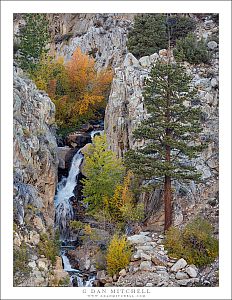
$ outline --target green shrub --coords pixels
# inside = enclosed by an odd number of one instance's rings
[[[208,63],[210,58],[210,54],[207,48],[206,42],[202,38],[199,42],[196,37],[197,36],[192,33],[190,33],[184,38],[176,41],[176,47],[173,52],[173,53],[177,61],[186,61],[193,64],[204,63]]]
[[[69,287],[70,285],[70,277],[68,276],[64,278],[59,280],[58,284],[56,285],[59,287]]]
[[[128,41],[127,45],[128,49],[135,57],[139,58],[143,56],[150,55],[154,53],[159,51],[160,49],[167,48],[168,44],[166,32],[166,28],[165,21],[166,20],[165,15],[161,14],[142,14],[142,15],[135,17],[134,28],[129,32],[128,37]]]
[[[142,14],[135,17],[134,25],[133,29],[129,32],[128,37],[128,41],[127,45],[128,49],[135,57],[139,58],[143,56],[150,55],[160,50],[168,47],[168,28],[170,28],[170,35],[171,43],[175,44],[176,40],[187,35],[191,31],[195,30],[195,21],[188,17],[177,14],[178,15],[168,16],[168,18],[166,14]]]
[[[38,244],[38,252],[40,255],[44,255],[47,259],[51,260],[52,264],[54,265],[56,260],[56,256],[60,255],[59,254],[59,246],[60,248],[59,235],[57,231],[54,238],[50,238],[47,234],[43,233],[40,236],[40,241]]]
[[[181,231],[177,228],[172,226],[169,229],[166,233],[165,242],[165,246],[168,250],[169,251],[169,255],[175,257],[181,257],[181,256],[184,251]]]
[[[213,229],[210,223],[206,220],[200,218],[196,218],[195,220],[186,225],[186,226],[181,232],[179,229],[172,227],[167,232],[165,240],[165,248],[169,251],[169,255],[179,258],[183,257],[190,264],[194,264],[200,267],[208,264],[212,262],[217,258],[219,253],[218,240],[213,237]]]
[[[29,250],[25,242],[24,242],[18,247],[14,246],[13,255],[13,264],[14,282],[14,286],[15,286],[21,283],[26,279],[29,278],[31,270],[31,267],[28,266],[30,255]]]
[[[121,236],[117,235],[118,234],[114,235],[108,247],[107,252],[106,258],[107,264],[107,270],[108,274],[112,276],[121,270],[127,267],[130,261],[130,258],[132,254],[132,251],[130,246],[127,240],[126,236],[119,237]]]
[[[144,204],[142,203],[138,203],[138,204],[133,206],[131,203],[128,203],[123,206],[122,206],[120,210],[121,210],[122,215],[123,219],[126,223],[135,222],[141,222],[144,218]]]
[[[79,231],[84,228],[84,225],[81,221],[73,220],[71,221],[70,222],[70,228],[73,230]]]
[[[196,26],[195,20],[189,17],[179,15],[175,15],[170,17],[169,16],[168,23],[170,27],[170,35],[172,44],[175,44],[177,39],[183,38],[183,37],[187,36],[187,34],[195,30]]]

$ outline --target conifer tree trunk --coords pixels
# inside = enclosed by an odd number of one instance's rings
[[[172,221],[172,214],[171,199],[172,201],[171,192],[171,177],[166,175],[165,174],[164,185],[164,196],[165,214],[165,223],[164,228],[165,232],[171,225]]]
[[[166,231],[171,226],[172,220],[172,206],[171,201],[172,203],[171,184],[171,177],[167,175],[165,175],[164,180],[164,197],[165,215],[165,221],[164,230]],[[171,158],[171,149],[169,145],[168,146],[167,144],[166,149],[165,161],[169,163]],[[168,127],[166,130],[166,136],[170,135]],[[168,120],[169,118],[169,111],[168,113]]]
[[[171,225],[172,221],[172,212],[171,197],[172,199],[171,190],[171,178],[169,175],[165,175],[164,180],[164,196],[165,216],[165,223],[164,228],[165,232]],[[166,120],[168,124],[170,121],[170,91],[169,76],[168,79],[168,85],[166,107]],[[166,145],[166,149],[165,162],[170,163],[171,157],[171,149],[170,145]],[[168,65],[170,62],[170,33],[169,36],[169,42]],[[170,137],[170,129],[166,127],[166,137]]]

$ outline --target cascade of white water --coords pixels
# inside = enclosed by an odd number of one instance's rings
[[[80,172],[80,168],[83,158],[83,154],[79,151],[73,156],[71,167],[67,178],[63,176],[58,184],[56,194],[54,199],[56,212],[55,215],[55,225],[59,228],[60,236],[61,240],[65,241],[66,248],[68,247],[66,243],[70,243],[69,224],[70,220],[72,220],[74,216],[72,205],[70,199],[74,194],[74,190],[77,183],[76,180],[77,177]],[[87,280],[83,279],[81,274],[79,270],[73,269],[67,256],[66,255],[66,251],[61,252],[62,262],[63,260],[64,271],[70,272],[72,274],[70,277],[70,281],[73,286],[86,287],[91,287],[95,279],[95,276],[90,276]],[[103,131],[98,130],[91,132],[91,140],[96,135],[102,135]]]
[[[59,183],[57,187],[57,192],[54,200],[55,202],[56,213],[55,214],[55,221],[56,225],[59,229],[61,239],[67,239],[69,235],[68,225],[69,221],[73,219],[73,209],[70,200],[71,197],[74,196],[74,189],[76,185],[76,178],[80,171],[80,166],[83,159],[82,153],[78,151],[73,157],[71,167],[67,178],[63,177]]]
[[[61,255],[62,258],[64,271],[71,272],[79,272],[79,270],[75,269],[73,269],[69,261],[68,257],[64,254]]]
[[[93,140],[94,136],[97,135],[102,135],[104,131],[105,130],[94,130],[90,133],[91,136],[91,140]]]

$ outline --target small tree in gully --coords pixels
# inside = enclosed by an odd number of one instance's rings
[[[144,146],[127,152],[126,155],[126,162],[128,166],[135,174],[142,175],[143,179],[153,179],[158,183],[162,182],[164,189],[165,219],[165,231],[171,226],[172,218],[172,180],[200,180],[200,175],[191,163],[191,159],[195,158],[199,152],[204,148],[199,141],[199,134],[201,130],[200,116],[201,112],[200,107],[192,106],[192,101],[196,100],[196,91],[191,86],[191,77],[187,75],[183,67],[177,64],[169,62],[158,62],[152,69],[149,77],[146,81],[143,94],[145,106],[148,113],[147,119],[143,120],[133,134],[136,141],[140,141],[144,140]]]

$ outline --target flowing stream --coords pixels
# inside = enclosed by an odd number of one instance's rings
[[[73,156],[71,167],[67,178],[63,177],[57,186],[57,192],[55,198],[55,221],[56,225],[59,229],[60,234],[60,238],[64,241],[68,239],[70,234],[68,224],[70,220],[72,220],[74,215],[72,205],[70,199],[74,194],[74,189],[76,185],[76,178],[80,171],[80,166],[82,162],[83,158],[83,154],[79,151]]]
[[[72,246],[72,242],[70,238],[70,234],[69,223],[74,217],[74,213],[72,205],[70,199],[74,194],[74,190],[77,184],[77,178],[80,172],[80,167],[84,157],[80,150],[74,155],[72,160],[71,167],[67,178],[63,176],[57,186],[56,194],[54,199],[55,205],[55,226],[59,229],[60,235],[60,239],[62,243],[61,252],[61,256],[62,258],[64,271],[70,272],[70,281],[73,286],[86,287],[92,286],[92,284],[95,279],[94,275],[87,277],[82,275],[80,271],[76,269],[73,269],[67,256],[67,248],[76,249]],[[95,135],[99,135],[103,132],[99,130],[91,132],[91,136],[92,140]]]

